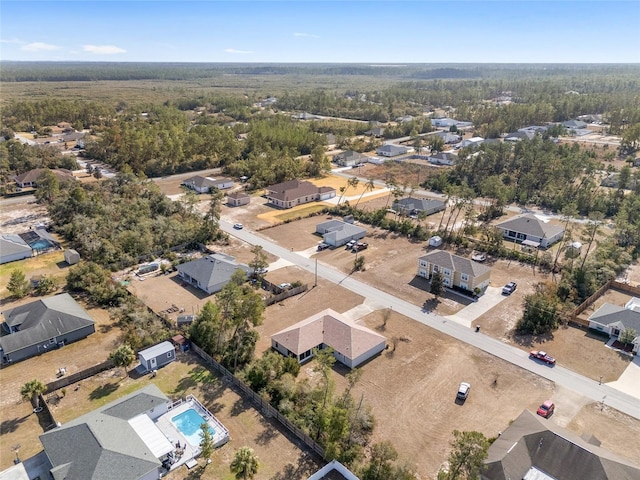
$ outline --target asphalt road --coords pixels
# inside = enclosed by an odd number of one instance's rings
[[[245,229],[235,230],[229,222],[220,221],[221,228],[228,233],[250,244],[263,246],[264,250],[292,263],[310,272],[317,273],[318,277],[340,285],[366,298],[373,303],[377,303],[382,308],[391,308],[395,311],[459,340],[556,383],[595,401],[602,402],[611,407],[640,420],[640,400],[608,386],[578,374],[560,366],[549,367],[528,358],[528,353],[510,345],[434,314],[426,313],[419,307],[357,280],[354,276],[344,274],[324,264],[297,254]]]

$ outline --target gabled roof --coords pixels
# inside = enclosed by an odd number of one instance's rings
[[[66,169],[52,169],[36,168],[38,169],[33,169],[20,175],[15,176],[15,182],[20,184],[29,183],[37,183],[38,178],[47,170],[50,170],[53,174],[59,181],[63,181],[74,180],[75,178],[70,170]]]
[[[429,155],[428,159],[432,159],[437,161],[442,160],[444,160],[448,162],[450,161],[454,161],[457,159],[457,155],[449,152],[438,152],[438,153],[431,155]]]
[[[605,325],[617,326],[622,329],[632,328],[638,332],[640,332],[640,312],[608,303],[604,303],[600,308],[589,317],[589,320]]]
[[[46,454],[53,466],[51,471],[55,480],[136,480],[152,471],[157,470],[161,464],[131,424],[131,420],[160,405],[166,404],[169,400],[155,385],[151,384],[135,392],[67,423],[40,436]]]
[[[406,210],[429,211],[436,209],[440,210],[444,210],[445,206],[444,202],[439,200],[416,198],[403,198],[394,203],[396,205],[401,208]]]
[[[247,265],[237,263],[234,257],[221,254],[214,254],[182,264],[177,267],[178,271],[186,274],[192,278],[197,280],[200,284],[205,286],[207,289],[223,282],[228,282],[237,269],[243,269],[247,274],[251,271]]]
[[[590,444],[577,435],[528,411],[524,411],[495,441],[488,450],[487,469],[482,475],[483,479],[497,480],[522,479],[528,472],[543,471],[546,476],[533,477],[529,478],[552,478],[560,480],[632,480],[640,478],[640,468],[595,445]]]
[[[376,149],[376,152],[387,152],[393,154],[399,154],[406,153],[409,149],[408,147],[399,145],[391,144],[386,144]]]
[[[271,339],[295,354],[298,355],[322,344],[327,345],[351,360],[355,359],[375,346],[386,341],[385,337],[363,326],[357,324],[331,309],[326,309],[306,319],[271,336]]]
[[[368,157],[365,155],[361,153],[350,150],[340,153],[333,156],[334,161],[343,160],[354,159],[358,160],[367,161]]]
[[[419,260],[424,260],[437,266],[476,277],[482,275],[491,270],[489,266],[481,264],[470,259],[463,257],[441,250],[435,250],[419,258]]]
[[[267,187],[270,197],[282,201],[289,201],[306,196],[314,195],[335,190],[331,187],[319,187],[308,181],[293,180],[284,182]]]
[[[6,336],[0,337],[0,345],[5,353],[9,353],[43,342],[52,338],[59,338],[74,331],[79,330],[95,323],[89,315],[68,293],[58,295],[35,301],[3,312],[6,324],[10,327],[18,327],[19,331]]]
[[[320,223],[315,228],[320,228],[325,231],[324,236],[332,238],[335,242],[345,238],[349,238],[359,234],[366,233],[366,229],[350,223],[334,219]]]
[[[564,228],[560,225],[555,225],[543,222],[532,214],[523,214],[504,221],[495,225],[497,227],[505,230],[509,230],[541,238],[550,238],[564,231]]]
[[[138,356],[142,358],[146,361],[152,358],[156,358],[160,355],[164,355],[168,352],[175,350],[173,346],[169,341],[165,341],[138,352]]]
[[[523,129],[515,132],[510,133],[505,136],[505,141],[511,141],[530,140],[534,138],[537,132],[531,130]]]
[[[227,197],[230,198],[238,200],[239,199],[249,198],[250,196],[249,194],[243,191],[237,191],[228,194]]]
[[[198,188],[207,188],[216,187],[223,184],[228,183],[234,181],[232,179],[224,178],[217,179],[215,178],[196,175],[187,179],[182,182],[183,185],[192,186]]]
[[[588,125],[587,123],[582,121],[573,119],[574,120],[570,120],[562,122],[562,125],[570,129],[582,129],[587,127]]]

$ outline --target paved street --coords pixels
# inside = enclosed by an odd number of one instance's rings
[[[288,262],[313,273],[317,271],[319,277],[340,285],[366,298],[368,305],[383,308],[391,307],[395,311],[448,335],[556,383],[558,385],[574,391],[595,401],[604,401],[609,406],[634,417],[640,419],[640,399],[615,389],[606,384],[600,385],[598,381],[594,381],[560,366],[551,367],[531,361],[526,352],[483,334],[440,316],[423,312],[421,308],[357,280],[354,276],[344,274],[322,263],[293,252],[247,230],[234,230],[229,222],[220,221],[221,228],[228,233],[250,244],[262,246],[266,251],[275,255]]]

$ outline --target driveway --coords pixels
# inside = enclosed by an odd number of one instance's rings
[[[507,298],[500,293],[502,289],[497,287],[488,287],[484,295],[481,296],[477,302],[472,303],[456,313],[443,318],[446,318],[469,328],[472,326],[473,321],[494,307]]]
[[[633,360],[627,367],[617,381],[607,383],[608,386],[632,396],[640,400],[640,356],[636,355]]]

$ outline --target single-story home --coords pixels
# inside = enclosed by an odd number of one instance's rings
[[[18,234],[5,234],[0,236],[0,264],[16,261],[31,257],[33,253],[32,249],[27,242],[22,239]]]
[[[371,136],[375,138],[381,138],[384,136],[385,128],[383,127],[376,127],[371,129],[364,132],[365,136]]]
[[[561,122],[561,125],[570,130],[575,130],[586,129],[588,125],[586,122],[579,120],[573,119],[567,121]]]
[[[76,180],[73,174],[70,170],[61,168],[57,169],[36,168],[14,177],[15,182],[19,188],[37,187],[37,182],[40,177],[46,170],[50,170],[60,183]]]
[[[361,153],[349,150],[335,155],[333,156],[332,161],[338,165],[344,167],[349,167],[360,164],[368,162],[369,157]]]
[[[640,298],[633,297],[624,307],[622,307],[608,303],[604,303],[600,308],[589,317],[589,328],[594,329],[607,334],[611,337],[617,337],[624,331],[628,329],[634,329],[638,335],[632,340],[633,348],[633,352],[638,353],[640,350]]]
[[[452,144],[460,142],[463,138],[461,136],[457,134],[452,132],[441,131],[434,134],[442,139],[445,144]]]
[[[532,125],[534,126],[529,126],[518,129],[518,131],[522,131],[529,132],[536,134],[542,134],[548,130],[548,126],[542,126]]]
[[[8,335],[0,336],[0,355],[2,363],[10,363],[17,362],[48,351],[61,347],[66,344],[82,339],[95,332],[95,323],[90,315],[67,293],[34,301],[2,312],[4,319],[2,327]]]
[[[438,165],[447,165],[451,166],[455,164],[457,160],[457,155],[453,153],[449,152],[441,152],[428,156],[427,159],[430,163]]]
[[[241,191],[238,191],[227,194],[227,204],[234,207],[246,205],[250,204],[250,196],[248,193]]]
[[[331,309],[326,309],[271,336],[272,348],[286,356],[294,357],[301,363],[313,357],[313,349],[333,348],[335,358],[340,362],[350,368],[355,368],[364,362],[383,351],[386,347],[386,338],[370,329],[356,323]]]
[[[540,480],[556,479],[571,480],[599,479],[606,480],[630,480],[640,478],[640,467],[600,447],[600,441],[592,435],[579,436],[549,420],[525,410],[501,433],[488,449],[488,456],[484,463],[486,467],[479,476],[483,480],[505,480],[509,479]]]
[[[461,121],[450,118],[432,118],[431,123],[433,127],[442,128],[449,128],[455,126],[458,128],[467,128],[473,126],[473,123],[468,121]]]
[[[409,115],[405,115],[395,119],[396,122],[399,123],[408,123],[414,121],[415,119],[413,116]]]
[[[536,133],[534,131],[528,130],[522,129],[524,130],[519,130],[508,134],[504,137],[504,141],[516,142],[526,140],[531,140],[535,137]]]
[[[480,145],[486,140],[482,137],[471,137],[473,138],[466,139],[461,142],[461,147],[464,148],[472,147],[476,147]]]
[[[350,223],[335,219],[333,219],[317,224],[316,229],[316,233],[322,235],[324,242],[334,247],[338,247],[344,245],[352,240],[361,240],[367,233],[366,229]]]
[[[542,221],[532,214],[522,214],[497,224],[496,227],[503,231],[503,237],[509,240],[521,243],[526,241],[529,246],[546,248],[558,241],[564,236],[564,227],[546,222]]]
[[[142,371],[146,372],[155,370],[172,362],[176,359],[174,346],[170,341],[165,341],[138,352],[138,359],[142,368]]]
[[[416,215],[424,211],[428,215],[436,213],[445,209],[445,203],[439,200],[418,198],[403,198],[394,202],[393,209],[405,215]]]
[[[291,117],[294,119],[306,121],[315,120],[319,120],[323,117],[321,117],[317,115],[311,114],[307,112],[303,112],[301,113],[293,114]]]
[[[323,480],[331,478],[336,478],[342,480],[360,480],[357,476],[341,463],[334,459],[308,478],[307,480]]]
[[[199,193],[209,193],[213,187],[221,190],[231,188],[234,186],[234,180],[227,178],[222,178],[218,179],[210,177],[205,177],[197,175],[183,181],[181,184]]]
[[[444,287],[457,287],[474,293],[477,289],[482,292],[487,288],[490,282],[491,267],[487,266],[467,258],[463,257],[441,250],[435,250],[418,258],[418,264],[417,275],[424,278],[431,279],[434,272],[438,272],[442,275]]]
[[[289,208],[314,201],[322,201],[327,200],[336,196],[336,190],[332,187],[325,186],[319,187],[308,181],[293,180],[284,182],[267,187],[267,198],[270,203],[278,207],[285,208]]]
[[[240,269],[244,271],[247,278],[251,270],[248,265],[237,263],[234,257],[218,253],[208,256],[181,264],[177,266],[178,275],[189,284],[197,287],[209,294],[215,293],[221,290],[231,279],[235,271]]]
[[[386,157],[393,157],[409,153],[413,149],[407,146],[391,144],[386,144],[376,149],[376,154]]]

